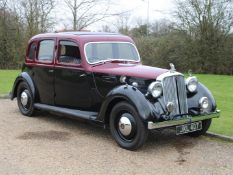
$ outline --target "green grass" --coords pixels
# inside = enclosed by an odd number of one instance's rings
[[[196,74],[200,82],[201,82],[209,88],[213,94],[217,102],[218,107],[221,111],[221,117],[218,119],[214,119],[211,126],[210,131],[217,133],[222,134],[233,137],[233,76],[213,75]],[[12,88],[13,83],[16,77],[20,72],[20,70],[0,70],[0,95],[6,94],[10,92]]]
[[[198,80],[206,86],[208,87],[213,94],[217,103],[217,108],[221,110],[221,117],[218,119],[214,119],[210,128],[210,131],[215,133],[222,134],[233,137],[233,76],[215,75],[210,75],[198,74],[196,75],[198,79]]]
[[[0,70],[0,95],[3,95],[8,94],[11,90],[15,79],[20,72],[20,70]]]

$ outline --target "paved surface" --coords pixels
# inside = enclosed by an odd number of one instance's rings
[[[42,114],[33,118],[24,117],[19,112],[15,101],[5,100],[0,100],[0,175],[11,175],[56,174],[66,175],[73,174],[102,174],[163,174],[168,175],[173,174],[208,175],[233,175],[233,145],[220,142],[215,140],[211,140],[206,137],[195,139],[184,136],[176,136],[171,131],[151,133],[148,140],[143,148],[135,152],[128,151],[118,147],[112,138],[108,130],[104,130],[96,126],[83,122],[60,117],[50,114]]]

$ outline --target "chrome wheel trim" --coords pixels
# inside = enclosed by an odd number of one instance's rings
[[[120,118],[118,124],[118,128],[120,132],[123,136],[129,136],[131,134],[133,126],[132,128],[132,124],[130,120],[127,116],[123,114]]]
[[[20,100],[22,105],[25,107],[28,103],[28,98],[29,100],[28,94],[25,92],[27,91],[23,91],[20,96]]]

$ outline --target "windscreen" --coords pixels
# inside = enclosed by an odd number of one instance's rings
[[[94,64],[100,62],[109,61],[107,60],[132,61],[136,61],[134,62],[140,61],[140,58],[138,52],[136,48],[132,43],[122,42],[102,42],[100,43],[88,43],[85,48],[85,49],[87,60],[90,64]]]

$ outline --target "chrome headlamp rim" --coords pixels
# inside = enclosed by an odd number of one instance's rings
[[[199,104],[202,109],[208,109],[209,107],[209,99],[206,97],[202,97],[201,99],[200,97]]]
[[[161,96],[162,94],[163,88],[162,87],[162,83],[157,81],[156,81],[154,82],[153,82],[149,85],[148,90],[149,93],[155,98],[157,98]]]
[[[127,77],[125,76],[121,76],[119,80],[120,80],[121,83],[126,83],[126,81]]]
[[[193,93],[197,91],[198,84],[198,80],[197,77],[193,76],[189,76],[191,77],[188,77],[185,81],[187,89],[190,93]]]

